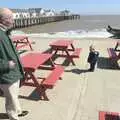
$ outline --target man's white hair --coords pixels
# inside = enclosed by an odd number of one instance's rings
[[[10,11],[10,9],[6,8],[0,8],[0,19],[5,16],[5,11]]]
[[[92,44],[92,46],[91,44],[89,48],[95,50],[95,45]]]

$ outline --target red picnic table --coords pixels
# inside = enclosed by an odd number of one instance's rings
[[[60,77],[64,70],[64,68],[62,66],[58,65],[54,65],[54,63],[53,63],[51,58],[52,56],[52,54],[40,53],[28,53],[28,54],[22,57],[21,56],[21,61],[23,65],[25,74],[25,79],[22,83],[22,85],[24,85],[36,87],[36,89],[40,97],[40,99],[49,100],[46,94],[46,89],[48,88],[52,88],[55,84],[57,80],[61,78],[62,77]],[[35,74],[34,74],[37,69],[51,70],[51,71],[46,78],[36,77]],[[50,62],[50,66],[49,67],[47,66],[46,68],[45,63],[49,61]],[[42,78],[42,82],[41,80]]]
[[[120,49],[117,48],[120,46],[120,41],[117,41],[114,49],[116,50],[114,51],[120,51]]]
[[[73,65],[75,65],[74,60],[73,62],[73,58],[79,58],[80,52],[81,52],[81,48],[75,48],[73,45],[73,40],[58,40],[54,42],[53,41],[50,45],[51,49],[51,51],[55,53],[52,54],[56,55],[56,54],[60,56],[62,57],[66,57],[70,62],[72,62]],[[59,51],[62,51],[62,54],[57,54]],[[63,54],[64,53],[66,54]]]
[[[103,111],[99,111],[99,120],[119,120],[120,118],[120,113],[118,112],[113,112]]]
[[[13,41],[17,50],[18,50],[23,47],[28,46],[29,46],[31,50],[33,50],[30,42],[27,36],[23,35],[15,35],[10,38],[13,40]]]

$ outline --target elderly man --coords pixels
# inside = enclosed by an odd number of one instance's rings
[[[7,33],[8,30],[12,28],[13,24],[13,15],[12,11],[7,8],[0,8],[0,88],[3,92],[6,100],[5,99],[5,103],[6,111],[10,120],[19,120],[18,116],[22,116],[27,114],[29,112],[27,111],[21,111],[21,110],[18,98],[19,86],[20,80],[22,80],[24,76],[23,69],[19,59],[18,55],[12,42]]]

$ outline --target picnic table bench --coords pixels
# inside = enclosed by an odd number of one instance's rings
[[[73,44],[73,40],[58,40],[54,42],[53,42],[50,44],[49,44],[51,48],[51,52],[52,52],[54,56],[57,55],[60,57],[66,57],[74,66],[75,64],[73,60],[75,58],[79,58],[80,57],[80,53],[82,49],[80,48],[74,48]],[[57,53],[60,51],[62,51],[62,54]],[[66,54],[63,54],[64,53]]]
[[[107,49],[109,56],[110,59],[112,64],[116,66],[118,66],[117,63],[117,62],[120,58],[120,52],[118,55],[116,52],[114,49],[115,48],[107,48]]]
[[[12,39],[14,44],[15,44],[16,49],[19,50],[19,49],[24,47],[29,46],[30,50],[33,50],[32,46],[30,42],[30,41],[27,36],[23,35],[13,35],[15,36],[11,36],[11,40]]]
[[[120,113],[116,112],[108,112],[100,111],[99,114],[99,120],[120,120]]]
[[[116,59],[117,57],[117,55],[114,49],[112,48],[107,48],[110,59]]]
[[[49,88],[54,88],[52,87],[56,85],[55,84],[59,78],[60,80],[61,78],[61,76],[64,71],[64,68],[62,66],[58,65],[54,65],[51,58],[52,56],[52,54],[40,53],[30,53],[26,55],[21,58],[21,61],[23,65],[25,73],[25,79],[22,83],[22,85],[24,85],[36,87],[36,89],[40,97],[40,99],[47,100],[49,100],[47,96],[46,91]],[[36,77],[34,74],[34,72],[38,69],[51,70],[51,71],[46,78]],[[44,65],[47,61],[51,61],[51,65],[48,67],[44,66]]]

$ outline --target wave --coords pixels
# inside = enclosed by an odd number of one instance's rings
[[[12,35],[19,35],[17,34],[22,35],[24,35],[36,37],[40,37],[51,38],[58,38],[56,37],[63,38],[83,38],[90,37],[103,38],[107,38],[111,36],[112,35],[105,30],[107,29],[94,29],[89,31],[87,30],[83,30],[79,29],[77,30],[71,30],[62,32],[58,32],[44,33],[35,33],[27,34],[21,31],[16,30],[12,32]]]

